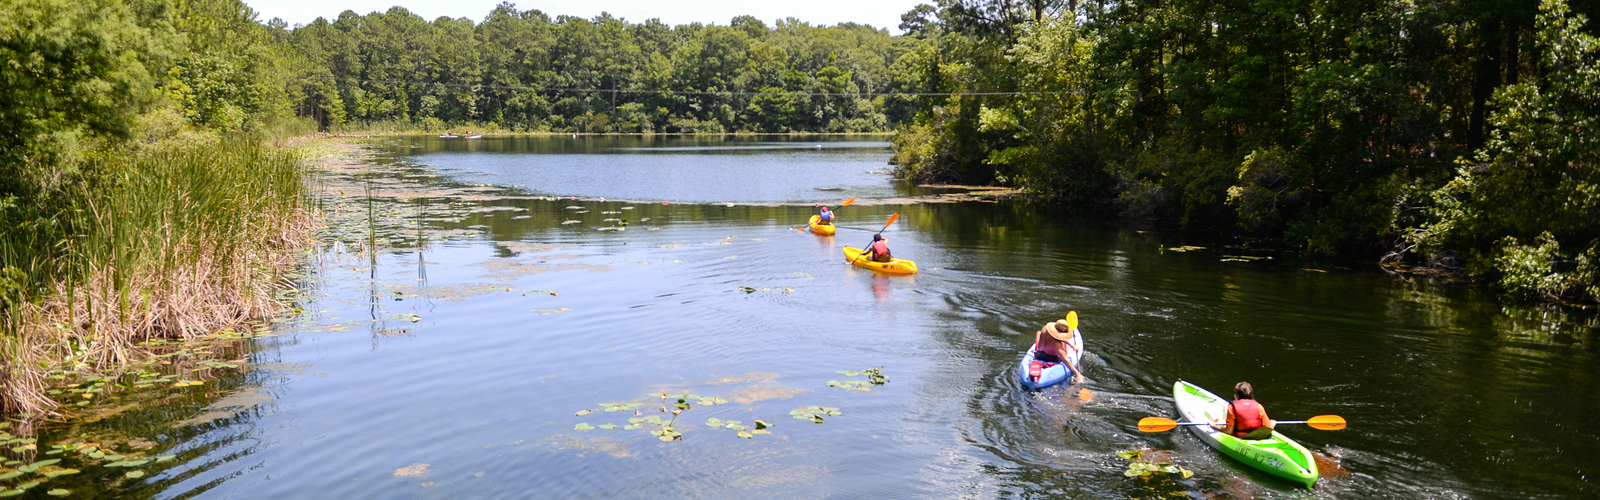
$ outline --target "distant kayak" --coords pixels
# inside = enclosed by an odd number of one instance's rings
[[[1023,385],[1029,389],[1037,390],[1049,387],[1071,379],[1072,373],[1065,364],[1057,363],[1042,367],[1037,378],[1033,377],[1031,364],[1036,360],[1036,346],[1032,346],[1025,354],[1019,366],[1020,378]],[[1083,353],[1083,349],[1076,349],[1069,355],[1071,362],[1082,370],[1081,360]],[[1076,346],[1083,346],[1082,333],[1076,329],[1072,332],[1074,337],[1071,343]]]
[[[836,231],[836,227],[832,224],[822,224],[820,221],[820,215],[812,215],[809,222],[810,230],[814,233],[820,235],[834,235]]]
[[[1204,441],[1228,455],[1251,466],[1274,475],[1303,484],[1310,489],[1318,479],[1318,471],[1310,451],[1275,430],[1269,439],[1255,440],[1245,440],[1220,432],[1207,425],[1186,426],[1192,430]],[[1225,418],[1228,401],[1197,386],[1181,380],[1174,384],[1174,399],[1184,422],[1210,422]]]
[[[869,257],[861,256],[864,250],[853,247],[844,247],[843,252],[846,260],[859,267],[887,274],[898,275],[911,275],[917,273],[917,266],[915,262],[903,259],[893,259],[888,263],[872,261]]]

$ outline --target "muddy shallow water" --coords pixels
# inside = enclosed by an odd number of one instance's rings
[[[79,471],[39,487],[132,498],[931,497],[1015,495],[1076,498],[1578,498],[1596,495],[1587,474],[1600,466],[1595,389],[1600,382],[1593,323],[1492,301],[1471,291],[1394,279],[1373,267],[1343,268],[1191,235],[1120,228],[1095,214],[1009,202],[883,203],[939,194],[896,183],[886,176],[887,144],[856,140],[493,139],[476,142],[392,137],[366,162],[334,162],[324,180],[329,227],[309,262],[298,314],[276,324],[276,337],[253,340],[245,369],[170,400],[147,394],[114,416],[45,432],[41,443],[87,434],[119,452],[176,456],[135,479],[97,459],[67,455]],[[1286,430],[1319,455],[1324,479],[1309,491],[1247,468],[1182,432],[1144,434],[1134,427],[1140,416],[1174,416],[1170,386],[1183,378],[1219,393],[1245,379],[1279,420],[1337,413],[1352,422],[1346,431]],[[1083,385],[1029,393],[1018,385],[1016,362],[1039,326],[1072,310],[1079,313],[1088,348]],[[843,263],[842,247],[864,245],[894,212],[901,218],[885,231],[897,257],[916,260],[922,272],[912,277],[883,277]],[[1118,451],[1140,449],[1195,471],[1195,477],[1128,478]],[[855,196],[873,202],[839,209],[840,234],[823,238],[799,230],[815,204]],[[840,384],[880,366],[887,383]]]

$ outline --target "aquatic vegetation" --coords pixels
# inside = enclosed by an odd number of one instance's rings
[[[846,390],[867,392],[871,390],[869,386],[888,384],[888,378],[881,373],[883,366],[879,367],[863,370],[861,372],[853,371],[836,371],[836,373],[844,374],[848,377],[865,376],[868,380],[839,381],[835,380],[826,382],[827,387],[836,387],[846,389]]]
[[[837,416],[842,414],[839,408],[816,406],[810,406],[803,408],[794,410],[789,413],[794,418],[802,420],[808,420],[819,424],[824,423],[824,416]]]
[[[10,497],[20,495],[55,478],[68,475],[79,474],[83,470],[61,466],[67,456],[77,462],[109,468],[120,468],[133,469],[122,473],[123,477],[135,479],[145,476],[147,472],[137,468],[149,465],[162,464],[175,460],[176,455],[161,455],[151,456],[133,452],[115,452],[98,444],[72,439],[43,448],[34,438],[22,438],[8,433],[9,422],[0,422],[0,445],[7,447],[11,453],[35,459],[27,464],[20,460],[8,460],[0,469],[0,497]],[[61,496],[71,492],[57,487],[46,493],[55,496]]]
[[[1185,479],[1193,476],[1193,472],[1187,468],[1176,466],[1169,462],[1154,462],[1146,456],[1145,450],[1128,450],[1117,453],[1119,457],[1129,460],[1128,468],[1123,475],[1130,477],[1148,477],[1158,473],[1168,473],[1179,474]]]

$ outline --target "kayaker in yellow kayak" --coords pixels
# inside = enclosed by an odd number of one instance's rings
[[[867,247],[867,256],[872,261],[885,263],[894,261],[887,245],[887,239],[880,234],[875,234],[873,238],[873,243]]]
[[[827,206],[822,206],[819,216],[821,224],[832,224],[833,220],[833,214]]]
[[[1225,420],[1212,422],[1211,426],[1220,431],[1242,439],[1253,440],[1270,438],[1276,422],[1270,419],[1263,407],[1254,399],[1253,388],[1248,382],[1239,382],[1235,388],[1235,400],[1227,406]]]
[[[1065,365],[1074,375],[1074,383],[1082,383],[1085,379],[1079,367],[1072,363],[1070,353],[1082,350],[1082,346],[1074,344],[1075,338],[1072,328],[1064,318],[1047,324],[1036,333],[1035,350],[1035,360],[1050,363],[1057,363]]]

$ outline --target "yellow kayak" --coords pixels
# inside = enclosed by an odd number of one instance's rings
[[[820,222],[820,215],[814,215],[810,217],[809,226],[812,232],[819,235],[835,235],[836,227],[832,224],[824,224]]]
[[[843,252],[846,260],[859,267],[887,274],[900,275],[911,275],[917,273],[917,266],[915,262],[903,259],[893,259],[888,263],[872,261],[867,257],[861,256],[864,250],[852,247],[844,247]]]

